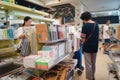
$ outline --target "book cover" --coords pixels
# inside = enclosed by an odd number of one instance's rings
[[[50,26],[50,24],[47,24],[48,34],[49,41],[52,41],[51,37],[52,39],[51,35]]]
[[[59,25],[56,25],[57,34],[57,38],[60,39],[59,30],[58,29]]]
[[[38,41],[49,41],[48,33],[48,29],[46,24],[36,24],[38,25],[34,25],[36,26],[36,30]]]
[[[8,29],[8,38],[13,38],[13,30],[12,29]]]
[[[0,31],[0,39],[3,39],[3,32],[1,28]]]

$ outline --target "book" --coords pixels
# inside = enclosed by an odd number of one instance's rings
[[[41,69],[49,69],[54,63],[54,61],[50,59],[46,58],[41,58],[37,60],[36,61],[36,68]]]
[[[35,25],[36,27],[36,29],[38,41],[49,41],[48,30],[48,29],[46,24],[39,24]]]
[[[58,48],[60,49],[58,51],[59,57],[63,56],[65,53],[65,43],[63,42],[64,43],[59,43]]]
[[[64,26],[60,26],[58,27],[59,35],[59,39],[61,39],[65,38],[65,27]]]
[[[52,41],[51,33],[50,24],[47,24],[48,34],[49,41]]]
[[[13,38],[13,30],[12,29],[8,29],[8,38]]]
[[[59,48],[58,50],[58,44],[53,44],[55,45],[47,45],[46,47],[46,45],[42,47],[43,52],[44,51],[48,51],[51,50],[53,54],[52,59],[57,59],[59,56],[58,52]]]
[[[43,58],[46,58],[53,59],[53,54],[52,50],[40,50],[39,52],[38,50],[38,55]]]

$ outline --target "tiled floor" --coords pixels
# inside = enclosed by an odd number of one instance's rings
[[[111,61],[109,57],[107,56],[109,55],[103,54],[103,50],[102,50],[98,52],[97,56],[96,67],[96,71],[95,80],[108,80],[108,76],[107,63],[110,63]],[[85,70],[82,75],[80,80],[85,80]],[[84,55],[83,57],[83,66],[84,64]]]

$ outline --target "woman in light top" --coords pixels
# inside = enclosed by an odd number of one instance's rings
[[[18,37],[21,41],[20,42],[20,55],[22,56],[26,56],[30,55],[31,51],[30,40],[30,35],[32,31],[31,27],[30,27],[32,22],[32,18],[28,16],[27,15],[24,19],[24,23],[23,23],[22,27],[18,28]]]

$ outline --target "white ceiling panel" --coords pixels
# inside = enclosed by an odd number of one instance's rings
[[[99,11],[112,10],[118,10],[120,6],[120,0],[80,0],[80,1],[87,10],[88,8],[88,11],[95,12]]]

